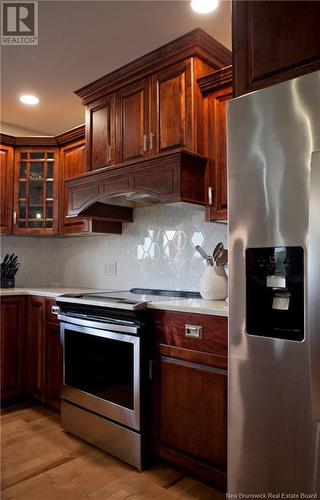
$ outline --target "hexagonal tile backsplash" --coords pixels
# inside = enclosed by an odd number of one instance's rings
[[[2,253],[16,252],[19,256],[23,270],[18,275],[17,285],[53,285],[77,287],[87,287],[125,289],[134,286],[173,289],[198,290],[200,277],[204,266],[202,259],[195,250],[195,245],[201,245],[207,253],[212,253],[214,246],[221,240],[227,248],[227,225],[221,224],[206,223],[204,219],[204,208],[187,205],[178,208],[170,205],[135,209],[133,224],[125,224],[122,235],[110,235],[94,237],[86,237],[41,239],[41,245],[37,239],[8,237],[2,239]],[[105,262],[117,262],[117,276],[105,276],[104,271]]]

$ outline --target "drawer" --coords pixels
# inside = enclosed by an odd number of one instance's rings
[[[157,343],[187,349],[215,354],[226,357],[228,349],[228,319],[224,317],[177,312],[154,310],[153,315]]]
[[[53,312],[54,308],[57,308],[57,305],[55,299],[51,299],[47,298],[46,301],[46,322],[57,324],[58,324],[59,326],[60,322],[58,319],[58,315]]]

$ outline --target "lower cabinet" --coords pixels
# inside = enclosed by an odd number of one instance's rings
[[[160,443],[173,449],[197,458],[197,459],[222,469],[226,468],[226,402],[227,380],[226,374],[217,371],[213,368],[172,358],[161,357],[160,364]]]
[[[59,325],[47,324],[46,329],[46,403],[50,406],[56,409],[60,410],[60,395],[62,379],[61,360],[60,331]]]
[[[21,396],[24,392],[25,388],[25,345],[26,341],[25,320],[25,298],[18,296],[7,296],[1,298],[1,399],[5,400]]]
[[[157,338],[157,361],[154,380],[154,449],[156,456],[182,468],[192,475],[209,482],[223,490],[226,488],[227,448],[227,319],[190,314],[162,312],[157,311],[155,322]],[[188,325],[196,326],[200,332],[198,339],[186,337]]]
[[[29,396],[36,400],[43,402],[55,409],[60,410],[60,394],[62,379],[62,353],[60,343],[60,330],[59,321],[56,315],[52,313],[52,307],[56,304],[55,300],[34,296],[25,297],[19,296],[3,296],[1,300],[1,401],[8,400],[22,396]]]
[[[61,387],[62,383],[62,351],[60,341],[60,323],[56,315],[52,313],[52,309],[56,304],[55,300],[47,299],[46,302],[46,318],[45,341],[46,346],[45,353],[46,379],[46,403],[51,407],[57,410],[60,410]]]
[[[27,394],[32,397],[43,402],[45,401],[45,359],[44,355],[45,351],[45,297],[40,297],[32,296],[27,298],[27,316],[28,320],[27,327]]]

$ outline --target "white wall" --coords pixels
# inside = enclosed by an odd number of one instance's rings
[[[92,237],[34,238],[8,237],[2,238],[2,254],[13,252],[18,254],[22,268],[17,277],[17,286],[40,285],[56,285],[77,287],[124,288],[135,286],[161,288],[198,290],[200,276],[204,265],[202,259],[195,251],[195,247],[198,243],[208,252],[212,253],[214,246],[221,240],[227,247],[227,226],[222,224],[205,223],[204,218],[204,209],[187,206],[182,208],[168,206],[134,209],[134,224],[124,224],[123,234]],[[105,263],[116,261],[118,269],[117,276],[105,276],[104,271]]]

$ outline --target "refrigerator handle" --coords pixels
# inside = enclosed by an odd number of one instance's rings
[[[312,402],[313,420],[320,421],[320,151],[312,152],[311,163],[310,186],[309,217],[309,246],[308,269],[308,314],[310,359]]]

